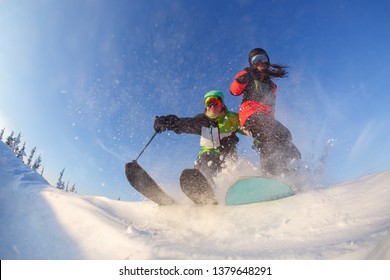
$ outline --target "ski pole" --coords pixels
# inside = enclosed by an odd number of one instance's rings
[[[155,132],[151,138],[145,146],[138,156],[135,160],[136,161],[138,160],[145,150],[149,145],[157,134],[157,132]]]

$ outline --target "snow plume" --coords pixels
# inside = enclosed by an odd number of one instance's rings
[[[337,139],[329,138],[324,145],[321,152],[316,155],[314,153],[303,159],[301,163],[300,163],[298,176],[300,176],[301,181],[304,180],[306,181],[306,187],[318,187],[323,186],[324,179],[330,154],[332,150],[337,143]]]
[[[367,259],[390,259],[390,213],[388,183],[390,179],[390,170],[335,186],[302,192],[287,198],[270,202],[230,207],[224,205],[199,207],[186,202],[179,202],[176,206],[160,207],[150,201],[134,202],[117,201],[102,197],[86,196],[64,192],[50,185],[39,175],[23,164],[4,144],[0,142],[0,254],[1,260],[20,259],[74,259],[105,260],[116,259],[159,260],[164,259],[197,260],[260,259],[289,260]],[[251,175],[258,171],[248,163],[243,163],[232,168],[242,175]],[[215,179],[218,184],[236,179],[234,173],[225,171],[225,175]],[[218,200],[223,199],[223,188],[217,190]]]

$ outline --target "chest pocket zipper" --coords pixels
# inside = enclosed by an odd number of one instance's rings
[[[219,132],[219,128],[210,126],[209,128],[207,127],[202,127],[201,135],[200,144],[202,147],[214,148],[214,149],[219,147],[220,145]]]

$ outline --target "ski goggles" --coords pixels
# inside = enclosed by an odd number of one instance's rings
[[[257,66],[263,63],[269,63],[268,57],[267,56],[263,54],[258,54],[260,55],[256,55],[252,57],[250,61],[251,61],[251,65]]]
[[[208,109],[214,106],[221,107],[222,107],[222,101],[217,97],[210,97],[205,100],[205,105],[207,109],[208,107]]]

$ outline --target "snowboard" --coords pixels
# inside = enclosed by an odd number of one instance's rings
[[[204,176],[198,169],[186,169],[181,173],[180,180],[180,185],[182,190],[195,204],[200,205],[216,205],[218,204],[214,196],[214,192],[208,180]]]
[[[152,178],[137,162],[135,159],[134,161],[130,162],[125,165],[125,172],[127,179],[132,186],[140,193],[151,200],[160,205],[172,205],[176,203],[169,195],[164,192]]]
[[[248,204],[268,201],[275,200],[287,197],[294,195],[294,193],[289,186],[277,180],[269,178],[261,177],[248,177],[246,178],[241,178],[229,188],[226,194],[225,199],[226,205],[230,206]]]

